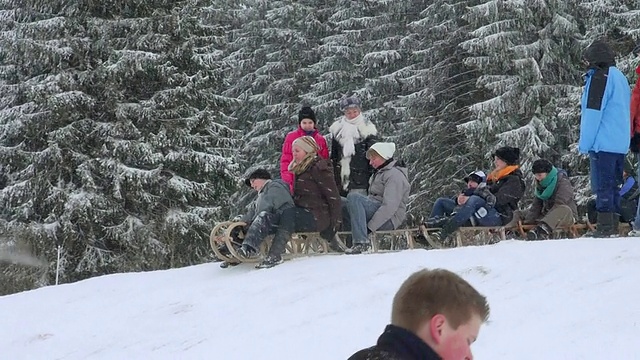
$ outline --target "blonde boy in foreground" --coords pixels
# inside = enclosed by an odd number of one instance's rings
[[[486,299],[466,281],[454,273],[443,269],[428,270],[424,269],[413,274],[401,285],[393,300],[391,322],[377,341],[377,345],[360,351],[351,356],[348,360],[469,360],[473,357],[470,347],[478,337],[480,327],[489,317],[490,309]]]

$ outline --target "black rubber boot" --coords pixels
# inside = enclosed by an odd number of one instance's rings
[[[617,223],[618,219],[617,214],[609,212],[598,212],[597,217],[597,226],[596,231],[585,236],[600,238],[604,238],[611,237],[617,235],[617,233],[615,230],[614,222]]]
[[[617,213],[613,213],[612,225],[613,235],[617,237],[620,233],[619,232],[620,216],[621,215]]]
[[[452,246],[453,242],[451,236],[460,226],[453,219],[449,219],[443,226],[441,231],[437,232],[433,234],[435,240],[439,242],[442,246]]]
[[[553,231],[546,223],[542,222],[534,228],[527,232],[527,240],[533,241],[536,240],[546,240],[551,238],[552,236]]]

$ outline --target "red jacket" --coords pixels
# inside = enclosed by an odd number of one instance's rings
[[[640,64],[636,69],[636,74],[638,74],[638,79],[631,95],[631,143],[628,147],[635,153],[640,152]]]
[[[280,178],[289,184],[291,192],[293,193],[294,175],[287,169],[293,158],[292,149],[292,144],[296,139],[306,135],[305,131],[298,127],[299,128],[287,134],[284,141],[280,163]],[[320,149],[318,154],[321,158],[328,159],[329,153],[325,138],[324,138],[316,129],[312,135]]]
[[[640,64],[636,69],[636,73],[638,74],[638,78],[636,82],[635,86],[632,92],[630,113],[631,115],[631,134],[632,138],[635,134],[640,134]]]

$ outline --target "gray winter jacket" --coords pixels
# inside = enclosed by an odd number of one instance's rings
[[[270,213],[279,214],[284,210],[294,206],[294,202],[291,194],[289,185],[285,182],[279,179],[275,180],[268,180],[258,194],[257,198],[248,211],[241,219],[248,224],[252,222],[258,214],[264,211]]]
[[[406,218],[406,206],[408,202],[410,187],[407,168],[403,166],[396,166],[397,161],[393,160],[388,164],[375,172],[370,181],[369,192],[369,198],[381,202],[381,205],[368,222],[368,228],[373,231],[378,229],[389,220],[391,220],[394,228],[398,228]]]

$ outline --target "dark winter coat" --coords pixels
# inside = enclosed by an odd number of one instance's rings
[[[298,127],[298,129],[287,134],[283,144],[280,162],[280,173],[281,179],[290,184],[291,191],[293,192],[294,175],[288,169],[289,165],[293,159],[292,145],[295,140],[303,136],[312,136],[316,142],[319,148],[318,153],[319,156],[326,159],[329,158],[329,153],[325,138],[316,130],[310,135],[307,134],[302,128]]]
[[[355,144],[355,153],[347,164],[343,159],[343,147],[337,139],[336,141],[335,123],[329,128],[332,135],[331,150],[330,158],[332,163],[336,186],[340,191],[341,196],[346,197],[350,189],[368,189],[369,184],[369,180],[375,169],[369,164],[369,160],[365,157],[369,148],[375,143],[379,141],[377,134],[377,130],[373,124],[367,122],[360,133],[365,132],[366,136]],[[344,165],[348,167],[349,179],[349,184],[345,190],[341,177]]]
[[[565,205],[570,207],[573,213],[574,219],[578,219],[577,207],[574,198],[574,191],[569,179],[563,172],[558,172],[558,177],[555,191],[553,193],[549,199],[543,200],[535,196],[532,204],[528,211],[526,212],[525,221],[531,223],[542,218],[550,211],[560,205]]]
[[[516,170],[496,181],[488,180],[487,185],[491,192],[495,195],[496,199],[495,209],[501,214],[503,224],[507,224],[512,220],[514,211],[518,209],[519,200],[523,197],[525,189],[525,184],[523,178],[523,174],[520,169],[516,169]]]
[[[285,209],[294,207],[294,202],[289,189],[289,185],[285,182],[281,180],[268,180],[258,194],[257,198],[246,214],[241,219],[248,224],[252,222],[259,213],[264,212],[280,215]]]
[[[331,166],[328,160],[316,157],[306,171],[296,176],[294,186],[294,201],[296,206],[305,208],[311,211],[314,216],[317,227],[317,231],[322,231],[330,227],[336,227],[342,222],[342,208],[341,199],[337,187],[335,183]]]
[[[421,339],[411,332],[402,328],[392,325],[388,325],[383,333],[379,338],[375,346],[361,350],[349,357],[348,360],[440,360],[440,356]]]

